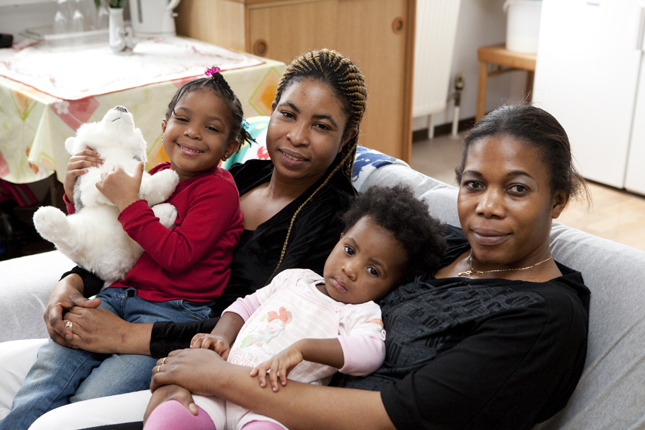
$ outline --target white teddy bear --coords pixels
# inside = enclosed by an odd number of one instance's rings
[[[123,229],[118,219],[119,209],[97,190],[95,184],[101,181],[101,174],[108,171],[118,162],[126,172],[132,176],[139,161],[146,161],[146,143],[140,130],[135,128],[133,117],[123,106],[117,106],[107,112],[100,122],[84,124],[78,129],[76,137],[68,138],[65,143],[66,150],[71,154],[77,153],[89,146],[101,155],[104,160],[103,166],[89,168],[87,173],[77,178],[74,191],[75,214],[67,216],[57,208],[49,206],[39,208],[34,215],[34,224],[41,236],[54,244],[63,253],[79,265],[94,273],[108,284],[124,278],[144,251]],[[179,180],[178,175],[173,170],[169,169],[151,175],[144,171],[139,196],[146,200],[164,227],[173,228],[177,214],[176,208],[168,203],[161,204],[173,193]]]

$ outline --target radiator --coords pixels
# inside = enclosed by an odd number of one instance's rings
[[[413,93],[413,118],[432,115],[446,109],[448,93],[450,86],[450,77],[458,17],[461,0],[417,0]]]

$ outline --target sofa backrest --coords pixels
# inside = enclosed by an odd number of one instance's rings
[[[580,381],[566,408],[553,418],[537,426],[539,430],[554,429],[580,430],[607,429],[645,429],[645,325],[645,252],[637,249],[579,231],[554,222],[551,233],[551,248],[554,258],[564,264],[581,272],[591,293],[589,340],[586,364]],[[360,191],[375,185],[391,186],[402,183],[411,187],[417,197],[425,201],[431,214],[444,222],[454,225],[459,225],[457,213],[457,189],[413,170],[403,165],[393,164],[377,169],[364,179]]]

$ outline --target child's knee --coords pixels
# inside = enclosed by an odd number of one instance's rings
[[[170,400],[158,406],[149,417],[144,430],[217,430],[211,418],[201,407],[197,406],[198,412],[196,416],[189,411],[179,402],[175,400]]]

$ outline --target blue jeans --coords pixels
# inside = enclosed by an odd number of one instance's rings
[[[101,354],[63,347],[51,340],[47,344],[40,348],[36,362],[31,368],[21,388],[14,398],[11,411],[0,423],[0,430],[9,429],[14,430],[27,429],[35,420],[48,411],[72,402],[148,389],[150,384],[151,372],[157,360],[149,356],[137,355]],[[176,300],[165,302],[152,302],[137,297],[135,288],[109,288],[97,295],[101,300],[100,308],[108,309],[128,322],[137,323],[152,323],[158,321],[172,321],[181,322],[202,320],[210,317],[211,309],[206,304]]]

